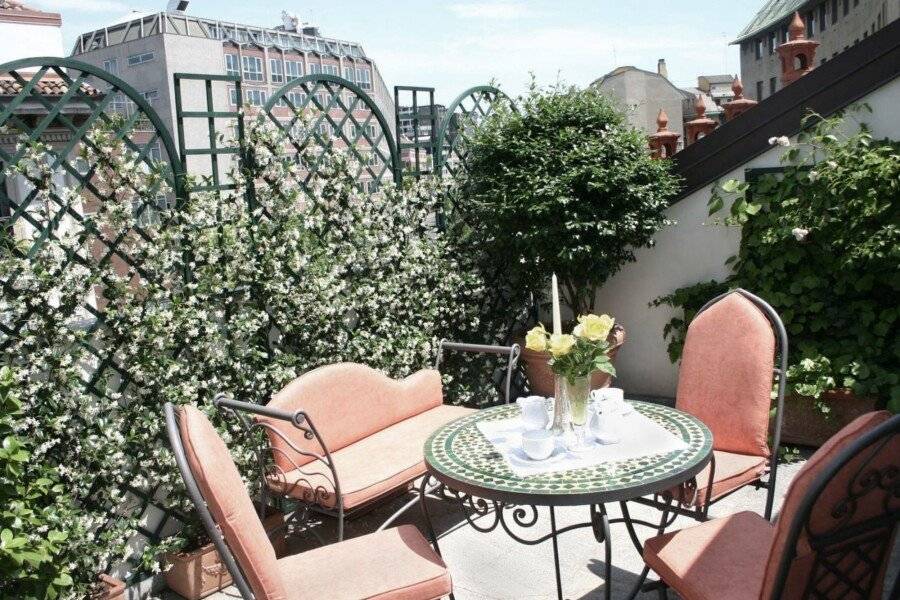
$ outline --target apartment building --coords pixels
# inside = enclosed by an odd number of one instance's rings
[[[741,78],[746,88],[745,96],[760,101],[784,87],[779,74],[783,73],[776,47],[788,41],[789,24],[795,12],[799,13],[806,27],[805,37],[819,43],[816,53],[816,65],[824,63],[878,31],[900,16],[900,0],[768,0],[732,43],[740,46]]]
[[[213,82],[214,110],[233,110],[239,105],[262,107],[277,90],[294,78],[318,73],[343,77],[356,84],[373,99],[393,130],[393,99],[374,61],[367,56],[359,43],[326,37],[316,27],[303,24],[294,16],[282,12],[281,24],[275,27],[264,27],[226,22],[187,14],[188,1],[171,1],[166,11],[154,13],[135,12],[104,28],[80,34],[71,52],[72,57],[102,68],[129,83],[153,106],[173,135],[177,137],[173,75],[178,72],[241,76],[243,95],[238,99],[235,86],[228,82]],[[187,148],[209,146],[208,127],[204,119],[185,122],[185,144]],[[205,89],[200,82],[185,82],[181,88],[184,110],[205,109]],[[305,98],[299,90],[274,109],[273,114],[289,119],[292,113],[287,103],[301,104]],[[127,114],[132,109],[124,96],[120,95],[112,100],[111,109]],[[362,123],[371,112],[358,101],[353,115]],[[320,107],[328,107],[333,97],[324,91],[315,99]],[[319,134],[336,135],[331,124],[321,123]],[[355,100],[349,91],[342,101],[349,105]],[[344,116],[340,109],[332,109],[334,116]],[[375,134],[373,120],[367,127]]]

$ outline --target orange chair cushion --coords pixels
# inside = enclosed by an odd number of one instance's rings
[[[787,551],[788,537],[792,521],[798,516],[801,504],[815,479],[851,444],[861,436],[889,419],[891,415],[886,411],[876,411],[859,416],[833,436],[812,455],[792,480],[776,523],[773,551],[767,562],[764,587],[768,594],[772,593],[783,553]],[[828,485],[818,499],[810,517],[814,532],[828,530],[837,524],[831,513],[839,501],[846,497],[850,479],[859,469],[863,461],[871,458],[871,452],[863,452],[848,463]],[[807,542],[805,533],[801,533],[797,546],[797,555],[789,572],[784,593],[785,598],[799,597],[803,590],[815,557]],[[883,495],[871,494],[858,501],[853,516],[846,525],[868,518],[882,510]],[[886,467],[879,461],[893,460],[895,465],[900,453],[900,438],[895,436],[877,458],[867,465],[867,469]],[[876,586],[874,598],[881,598],[880,586]],[[836,594],[845,589],[839,584],[833,587]],[[879,576],[883,586],[885,560]]]
[[[366,504],[399,488],[426,473],[423,457],[423,446],[428,436],[441,426],[455,419],[471,413],[474,409],[445,405],[440,405],[382,430],[337,451],[332,454],[344,502],[344,508],[348,510]],[[317,461],[294,470],[268,478],[270,487],[280,493],[330,508],[337,506],[330,472],[324,463]]]
[[[715,466],[711,495],[711,500],[715,500],[720,497],[749,483],[758,480],[766,471],[766,458],[757,456],[738,454],[714,450]],[[696,477],[696,496],[693,489],[684,484],[672,488],[668,491],[678,503],[697,507],[701,507],[705,504],[711,466],[709,463]]]
[[[765,566],[774,536],[774,526],[754,512],[745,511],[652,538],[645,542],[643,555],[646,564],[652,569],[685,600],[759,600],[762,588]]]
[[[278,567],[293,598],[326,598],[330,600],[434,600],[449,595],[452,590],[450,575],[444,563],[414,525],[403,525],[398,527],[366,535],[280,559]]]
[[[308,414],[330,452],[335,452],[403,420],[441,405],[443,401],[441,376],[436,370],[422,370],[402,380],[394,380],[380,372],[364,365],[352,363],[340,363],[317,368],[298,377],[274,396],[267,406],[291,412],[302,410]],[[275,462],[284,473],[315,459],[292,450],[278,435],[267,431]],[[259,417],[259,421],[279,430],[297,447],[308,452],[321,453],[321,448],[316,440],[306,440],[303,432],[283,421]]]
[[[689,326],[685,342],[677,389],[676,407],[700,418],[712,430],[715,450],[768,457],[769,451],[767,441],[771,391],[773,382],[775,339],[771,326],[765,315],[749,300],[736,292],[726,296],[696,317]]]
[[[218,525],[227,544],[246,577],[250,586],[256,597],[271,600],[282,600],[287,598],[275,553],[232,458],[223,441],[205,415],[193,406],[185,405],[178,409],[179,430],[189,467],[214,520]]]

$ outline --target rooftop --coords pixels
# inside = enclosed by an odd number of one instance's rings
[[[737,44],[759,33],[768,29],[806,4],[809,0],[768,0],[758,12],[751,21],[738,35],[732,44]]]
[[[336,57],[366,58],[364,50],[359,43],[320,36],[316,27],[302,27],[295,31],[289,31],[283,26],[267,28],[192,16],[179,11],[168,11],[156,13],[133,13],[122,20],[109,26],[79,35],[71,54],[76,55],[161,33],[228,41],[233,43],[294,50]]]

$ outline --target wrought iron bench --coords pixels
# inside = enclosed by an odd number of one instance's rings
[[[337,518],[338,540],[342,540],[345,519],[360,515],[381,502],[412,490],[414,481],[426,474],[422,451],[426,438],[443,424],[476,410],[444,404],[441,376],[438,370],[445,350],[494,354],[508,357],[502,400],[509,402],[513,374],[519,354],[519,346],[492,346],[441,342],[435,368],[419,371],[399,382],[362,364],[342,363],[324,366],[301,375],[276,394],[266,406],[233,400],[220,393],[213,402],[218,408],[235,411],[249,432],[262,429],[269,445],[260,452],[261,506],[265,506],[267,493],[297,505],[288,518],[292,524],[303,523],[312,511]],[[382,525],[382,530],[418,501],[419,495],[433,490],[423,488]]]

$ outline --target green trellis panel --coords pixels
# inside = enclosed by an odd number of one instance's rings
[[[99,150],[87,137],[94,127],[101,124],[115,128],[115,136],[150,169],[159,168],[171,193],[132,207],[137,222],[143,217],[158,218],[164,227],[168,215],[177,211],[183,196],[184,174],[175,145],[164,124],[140,93],[120,79],[96,67],[76,60],[53,57],[37,57],[18,60],[0,65],[0,75],[13,80],[19,87],[15,95],[0,95],[0,130],[26,137],[27,145],[17,138],[13,151],[0,149],[0,220],[7,231],[12,232],[20,222],[35,230],[26,248],[14,247],[9,250],[27,258],[34,256],[42,246],[53,240],[64,217],[93,236],[94,241],[101,246],[94,257],[85,257],[73,252],[67,257],[69,267],[77,263],[89,268],[116,259],[134,268],[142,278],[147,275],[121,245],[127,235],[136,234],[147,240],[152,233],[138,225],[115,239],[108,239],[85,219],[86,200],[78,211],[55,192],[50,192],[44,200],[38,200],[38,186],[21,196],[16,190],[26,188],[9,181],[8,169],[20,163],[28,144],[44,140],[48,148],[48,165],[51,171],[69,181],[65,187],[77,191],[80,197],[101,203],[110,198],[94,182],[96,164],[85,164],[74,155],[81,144]],[[118,380],[117,391],[126,390],[131,383],[127,366],[116,362],[117,346],[102,348],[92,344],[87,350],[96,358],[96,368],[83,382],[86,393],[107,398],[112,392],[106,379]],[[0,349],[7,348],[33,312],[28,312],[0,324]],[[161,508],[156,489],[144,490],[131,487],[126,490],[140,500],[142,515]],[[89,335],[104,324],[104,309],[86,301],[73,310],[85,311],[94,322],[88,329]],[[170,518],[166,514],[153,530],[142,529],[140,533],[156,541]],[[0,281],[4,295],[16,294],[16,279],[12,276]],[[44,89],[48,78],[64,85],[53,90]],[[164,197],[167,206],[161,209],[158,203]],[[37,218],[32,211],[42,213],[48,218]],[[128,563],[135,566],[139,557],[135,556]],[[112,117],[113,112],[123,117],[121,121]],[[160,162],[154,157],[158,147]]]

